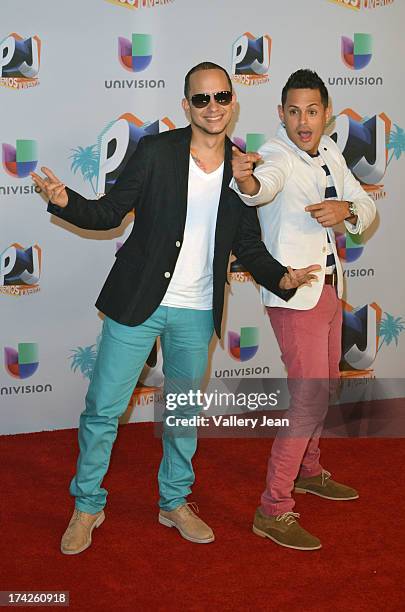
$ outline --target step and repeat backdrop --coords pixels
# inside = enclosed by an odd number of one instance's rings
[[[337,230],[337,239],[346,279],[342,375],[351,378],[402,378],[405,359],[405,288],[403,279],[405,206],[403,191],[405,128],[403,69],[405,5],[401,0],[251,0],[69,0],[26,0],[4,3],[0,28],[0,129],[2,156],[0,175],[0,434],[76,427],[96,355],[102,320],[93,305],[116,254],[131,229],[134,217],[128,216],[118,230],[99,233],[79,230],[48,215],[45,200],[32,183],[28,173],[46,164],[67,184],[91,199],[107,191],[142,136],[187,125],[181,104],[184,76],[190,67],[204,60],[217,62],[229,70],[240,105],[230,136],[241,146],[253,151],[275,133],[281,90],[290,73],[303,66],[316,70],[328,86],[333,106],[333,119],[327,130],[335,138],[353,172],[376,202],[379,216],[371,231],[359,239]],[[210,370],[211,385],[228,378],[284,377],[285,373],[273,333],[259,299],[258,288],[247,273],[231,262],[223,341],[213,343]],[[161,396],[162,378],[160,352],[155,367],[144,371],[141,382],[132,399],[125,420],[153,420],[153,401]]]

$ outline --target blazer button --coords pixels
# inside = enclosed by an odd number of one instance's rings
[[[180,247],[181,246],[181,242],[180,241],[176,241],[176,247]]]
[[[170,278],[171,275],[170,272],[165,272],[164,274],[165,278]]]

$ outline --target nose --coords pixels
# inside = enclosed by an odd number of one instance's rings
[[[299,124],[302,125],[306,125],[307,123],[307,121],[308,115],[306,111],[300,111],[299,118]]]
[[[211,95],[209,105],[208,103],[207,107],[208,109],[213,110],[217,110],[220,106],[216,101],[212,93]]]

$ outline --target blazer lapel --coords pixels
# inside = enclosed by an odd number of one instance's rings
[[[181,131],[180,138],[174,143],[173,150],[173,157],[175,169],[175,177],[177,189],[177,197],[175,202],[173,202],[172,213],[178,223],[180,217],[181,218],[183,231],[184,229],[187,211],[188,189],[189,162],[191,134],[191,127],[189,126]]]
[[[232,198],[230,198],[230,191],[229,184],[232,178],[232,167],[231,163],[232,151],[232,143],[228,137],[226,137],[225,144],[225,148],[224,165],[222,185],[218,210],[216,223],[215,244],[216,248],[217,243],[221,241],[222,237],[228,233],[230,217],[232,210]]]

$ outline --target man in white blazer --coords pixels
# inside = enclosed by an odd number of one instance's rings
[[[336,143],[323,133],[331,114],[327,89],[318,75],[310,70],[299,70],[290,76],[282,92],[282,103],[278,108],[281,124],[275,137],[264,144],[258,153],[242,153],[234,147],[232,187],[247,205],[256,206],[266,246],[281,263],[288,263],[295,269],[319,263],[318,282],[300,288],[287,304],[262,287],[260,296],[265,305],[287,369],[290,391],[290,430],[278,434],[273,444],[268,470],[266,488],[254,518],[253,532],[263,537],[268,537],[280,545],[301,550],[313,550],[321,547],[320,540],[302,528],[297,520],[291,491],[308,492],[328,499],[341,500],[357,499],[358,491],[334,481],[320,463],[319,439],[328,404],[330,380],[339,378],[339,364],[341,356],[341,345],[343,274],[337,251],[333,226],[343,222],[350,233],[361,234],[372,222],[375,216],[375,204],[351,173]]]

